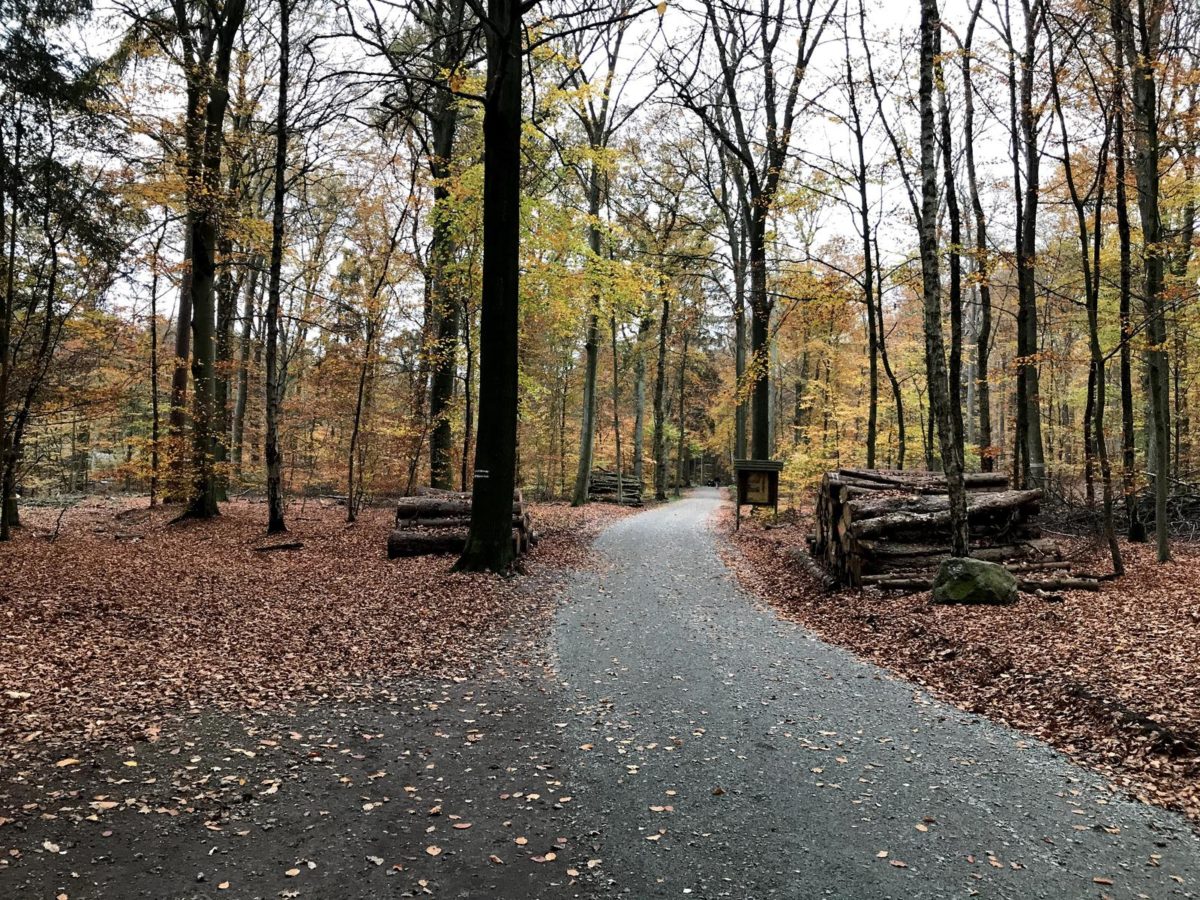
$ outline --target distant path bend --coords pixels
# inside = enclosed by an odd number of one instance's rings
[[[702,489],[682,500],[615,523],[597,540],[604,570],[576,577],[556,618],[554,640],[568,739],[577,747],[571,765],[580,811],[591,819],[610,893],[633,897],[761,898],[1128,897],[1191,897],[1200,883],[1200,841],[1184,818],[1114,795],[1101,780],[1034,739],[931,699],[917,688],[783,620],[741,591],[720,559],[710,517],[721,501],[716,490]]]

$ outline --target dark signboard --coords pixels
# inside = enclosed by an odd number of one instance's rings
[[[737,495],[735,499],[737,510],[737,522],[740,527],[740,513],[742,505],[777,508],[778,500],[779,477],[783,466],[782,461],[768,460],[754,460],[734,459]]]

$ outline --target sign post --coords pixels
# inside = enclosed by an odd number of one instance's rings
[[[777,516],[779,475],[783,468],[783,461],[771,460],[734,459],[734,468],[736,480],[735,514],[736,528],[740,529],[741,506],[748,505],[755,507],[771,507]]]

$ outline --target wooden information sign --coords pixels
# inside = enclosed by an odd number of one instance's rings
[[[778,499],[779,474],[783,467],[783,461],[767,460],[734,459],[734,466],[736,481],[736,526],[740,528],[741,505],[746,505],[762,507],[771,507],[777,511]]]

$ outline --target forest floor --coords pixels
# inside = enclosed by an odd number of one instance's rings
[[[1023,593],[1015,605],[1001,607],[931,605],[928,592],[900,595],[872,589],[825,593],[799,565],[787,562],[786,550],[803,547],[811,527],[806,514],[790,514],[769,527],[764,519],[744,519],[729,561],[746,587],[770,602],[782,614],[823,637],[908,678],[963,709],[1028,732],[1105,775],[1137,798],[1180,811],[1200,821],[1200,545],[1177,542],[1172,563],[1158,565],[1151,545],[1121,543],[1128,576],[1103,584],[1100,592],[1070,591],[1059,604]],[[1108,548],[1064,537],[1068,553],[1090,571],[1106,570]],[[732,513],[722,512],[722,528],[733,531]]]
[[[253,712],[317,697],[346,700],[371,691],[378,678],[452,673],[461,677],[475,673],[514,626],[548,614],[553,590],[528,590],[526,585],[586,561],[591,540],[606,523],[631,511],[608,505],[534,504],[531,515],[544,540],[524,562],[529,579],[451,573],[452,556],[387,560],[386,539],[395,513],[391,508],[365,508],[354,525],[345,523],[345,508],[329,501],[295,501],[287,512],[289,533],[272,539],[264,536],[265,504],[246,500],[224,504],[218,520],[173,522],[177,507],[146,508],[145,498],[95,498],[67,509],[29,508],[14,541],[0,546],[0,618],[0,772],[70,757],[78,744],[156,741],[169,721],[216,703]],[[299,549],[255,552],[260,547],[299,541]]]

